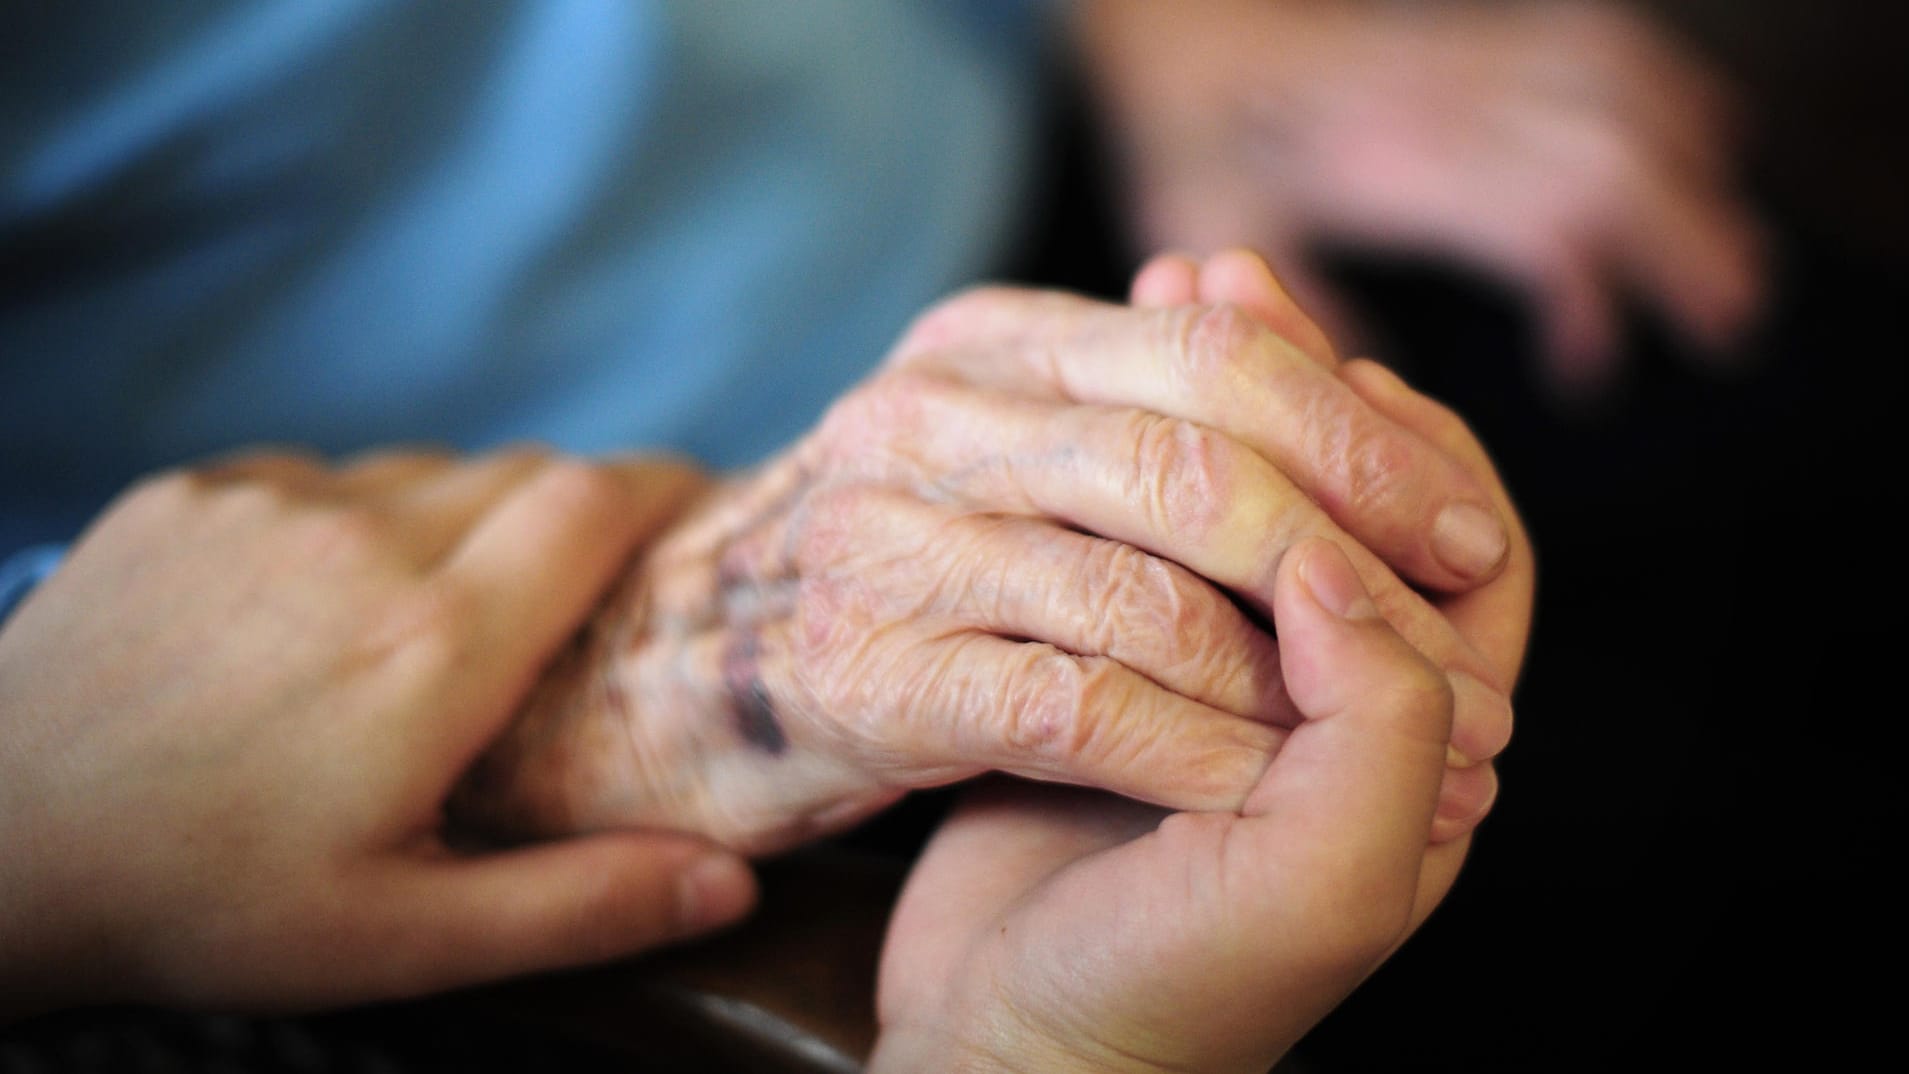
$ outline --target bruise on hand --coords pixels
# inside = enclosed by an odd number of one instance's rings
[[[729,695],[733,722],[740,736],[751,745],[773,756],[779,756],[788,749],[788,741],[760,676],[758,638],[752,631],[740,637],[727,648],[723,660],[723,679]]]

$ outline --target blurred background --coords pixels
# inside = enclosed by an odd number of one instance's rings
[[[1824,1070],[1871,1061],[1899,1002],[1892,974],[1904,951],[1900,892],[1891,863],[1903,850],[1902,700],[1899,692],[1901,569],[1888,555],[1901,502],[1902,313],[1909,298],[1909,81],[1900,76],[1909,19],[1900,7],[1839,0],[1811,3],[1657,0],[1641,5],[1676,28],[1738,84],[1748,129],[1743,162],[1753,205],[1770,233],[1769,303],[1742,344],[1742,365],[1720,373],[1650,320],[1633,321],[1627,378],[1595,403],[1563,404],[1532,380],[1528,324],[1504,294],[1433,268],[1364,262],[1341,266],[1409,376],[1468,416],[1494,454],[1531,526],[1541,562],[1537,623],[1500,801],[1451,900],[1407,949],[1313,1035],[1303,1053],[1327,1069],[1553,1070],[1746,1066]]]
[[[1885,1053],[1901,990],[1890,981],[1905,952],[1901,889],[1893,879],[1905,821],[1900,666],[1902,571],[1888,556],[1902,499],[1903,312],[1909,305],[1909,81],[1901,76],[1909,13],[1856,0],[1640,0],[1628,8],[1666,28],[1735,92],[1741,193],[1764,234],[1766,291],[1741,335],[1721,348],[1696,346],[1662,317],[1634,307],[1624,315],[1623,358],[1609,381],[1569,391],[1547,374],[1543,325],[1517,288],[1450,259],[1344,247],[1314,251],[1370,350],[1467,417],[1493,454],[1531,528],[1540,564],[1536,629],[1517,701],[1519,729],[1500,766],[1503,791],[1453,895],[1414,939],[1299,1048],[1298,1069],[1522,1071],[1703,1068],[1832,1069]],[[1056,251],[1094,249],[1095,224],[1081,224],[1035,258],[1054,275],[1117,294],[1135,254],[1117,242],[1075,264]],[[1072,192],[1106,172],[1092,165],[1062,182]],[[1109,159],[1105,144],[1087,146],[1085,160]]]
[[[1274,261],[1304,256],[1310,284],[1362,346],[1468,417],[1497,460],[1533,531],[1541,566],[1537,623],[1499,800],[1455,892],[1421,933],[1300,1047],[1293,1068],[1325,1072],[1388,1070],[1549,1071],[1746,1063],[1815,1069],[1869,1060],[1898,1007],[1902,904],[1890,860],[1903,850],[1903,700],[1897,695],[1902,589],[1891,515],[1900,507],[1902,320],[1909,303],[1909,82],[1901,75],[1909,12],[1859,0],[1639,0],[1634,6],[1731,88],[1726,195],[1754,223],[1754,251],[1689,268],[1678,285],[1694,294],[1753,263],[1759,290],[1727,331],[1695,332],[1675,301],[1613,304],[1608,352],[1567,331],[1494,266],[1361,228],[1283,235]],[[784,966],[806,1005],[781,1046],[740,1047],[724,1061],[659,1044],[702,1018],[732,1036],[756,1031],[731,1016],[751,986],[680,957],[427,1003],[302,1020],[183,1019],[88,1012],[9,1029],[0,1069],[287,1069],[836,1069],[867,1037],[817,1029],[828,1017],[865,1018],[879,908],[942,800],[927,795],[846,844],[877,855],[771,866],[769,918],[716,945],[715,962]],[[1240,204],[1218,196],[1139,211],[1146,237],[1127,224],[1145,193],[1123,181],[1136,149],[1106,134],[1084,63],[1056,58],[1044,174],[1009,275],[1116,297],[1152,243],[1199,229]],[[1620,80],[1645,95],[1645,118],[1689,102]],[[1269,134],[1273,156],[1305,133]]]

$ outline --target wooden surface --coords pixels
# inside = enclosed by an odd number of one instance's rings
[[[900,859],[824,848],[762,865],[763,898],[760,912],[745,925],[710,941],[588,971],[519,981],[446,999],[475,1016],[502,1019],[524,1029],[586,1043],[628,1059],[631,1071],[762,1072],[766,1074],[830,1074],[859,1070],[874,1041],[873,984],[883,931],[904,871]]]

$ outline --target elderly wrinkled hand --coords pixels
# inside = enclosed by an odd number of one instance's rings
[[[1076,9],[1085,55],[1128,161],[1132,201],[1150,246],[1205,251],[1244,241],[1268,254],[1308,309],[1345,342],[1354,327],[1307,262],[1311,247],[1321,242],[1455,259],[1521,287],[1536,311],[1549,372],[1561,389],[1587,391],[1612,375],[1619,353],[1622,305],[1637,298],[1656,308],[1706,355],[1722,356],[1756,313],[1765,273],[1759,230],[1734,178],[1732,105],[1720,79],[1646,19],[1615,4],[1586,2],[1381,4],[1344,0],[1209,0],[1163,6],[1138,0],[1094,0]]]
[[[838,404],[812,435],[758,472],[727,481],[650,548],[462,789],[459,810],[486,827],[526,836],[633,825],[681,829],[760,853],[847,826],[912,788],[947,783],[989,770],[1100,787],[1175,809],[1238,809],[1296,720],[1270,622],[1275,568],[1285,550],[1310,535],[1344,544],[1386,616],[1446,673],[1459,700],[1454,765],[1446,776],[1440,838],[1470,830],[1496,791],[1489,763],[1510,734],[1510,661],[1475,647],[1446,616],[1475,603],[1529,605],[1529,552],[1508,502],[1461,425],[1446,444],[1400,423],[1396,411],[1424,403],[1397,382],[1340,369],[1324,340],[1281,295],[1259,305],[1120,307],[1055,293],[996,289],[962,295],[923,316],[873,378]],[[1522,650],[1522,626],[1480,644]]]

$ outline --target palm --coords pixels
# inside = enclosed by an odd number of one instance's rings
[[[1240,848],[1253,843],[1239,828],[1255,819],[1225,814],[1173,814],[1125,800],[1068,789],[1005,784],[974,794],[934,838],[916,867],[890,929],[881,975],[880,1003],[885,1024],[925,1022],[962,1024],[989,1017],[973,1003],[1013,1013],[1041,1040],[1063,1042],[1067,1054],[1178,1069],[1261,1070],[1330,1008],[1344,988],[1293,987],[1293,966],[1276,958],[1227,960],[1214,953],[1269,948],[1296,929],[1315,927],[1300,916],[1319,893],[1296,862],[1265,862],[1259,876],[1289,890],[1267,893],[1270,902],[1295,907],[1293,914],[1270,918],[1238,914],[1227,902],[1227,876],[1237,876]],[[1463,854],[1463,841],[1429,852],[1410,924],[1416,925],[1448,888]]]

